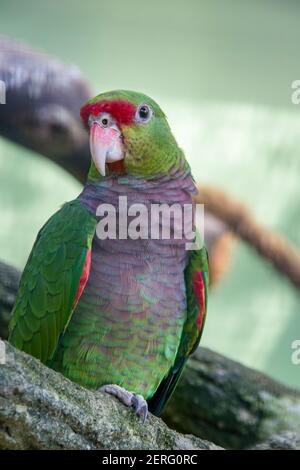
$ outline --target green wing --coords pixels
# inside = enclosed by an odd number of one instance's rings
[[[187,317],[184,325],[180,343],[174,364],[166,378],[161,383],[154,395],[149,401],[149,410],[156,415],[160,415],[175,389],[189,355],[193,353],[197,347],[201,338],[204,326],[207,309],[208,286],[209,282],[208,261],[207,249],[203,246],[200,250],[190,251],[188,263],[185,272],[185,277],[187,301]]]
[[[66,204],[56,213],[52,216],[39,232],[21,278],[18,292],[10,323],[10,333],[9,340],[13,345],[45,362],[51,358],[55,351],[60,336],[66,328],[78,296],[78,290],[82,285],[82,275],[86,268],[86,260],[89,258],[92,240],[96,229],[96,218],[86,210],[79,200],[75,200]]]

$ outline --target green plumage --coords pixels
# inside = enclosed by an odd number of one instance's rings
[[[10,325],[10,334],[9,341],[17,347],[45,362],[52,358],[58,343],[59,338],[67,324],[71,313],[88,248],[90,249],[96,226],[96,219],[77,200],[64,205],[57,213],[53,215],[39,232],[21,279]]]

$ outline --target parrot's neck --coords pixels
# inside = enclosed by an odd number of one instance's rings
[[[146,232],[152,235],[152,227],[149,222],[152,218],[153,211],[158,207],[166,207],[170,210],[171,206],[177,205],[176,211],[179,206],[179,213],[174,214],[170,227],[171,237],[171,245],[182,246],[188,239],[191,240],[193,229],[194,211],[192,208],[192,194],[196,192],[195,184],[190,172],[181,174],[179,177],[177,172],[167,178],[166,176],[150,180],[137,179],[131,176],[114,176],[108,177],[98,182],[93,182],[87,183],[79,197],[79,199],[88,210],[99,218],[105,216],[103,211],[107,210],[116,214],[117,220],[120,221],[125,213],[125,218],[126,230],[129,226],[133,214],[140,210],[136,208],[137,204],[141,209],[141,214],[147,214],[141,223]],[[177,240],[174,236],[175,232],[180,234]],[[189,205],[190,212],[186,209]]]
[[[186,203],[191,202],[191,195],[197,193],[197,189],[193,178],[189,169],[177,169],[167,175],[158,176],[152,179],[143,179],[128,175],[119,175],[115,174],[102,179],[98,181],[90,181],[88,180],[79,198],[94,214],[99,204],[104,202],[116,204],[119,196],[127,196],[132,203],[147,203],[151,202],[156,203]]]

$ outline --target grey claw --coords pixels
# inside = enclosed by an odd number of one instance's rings
[[[145,399],[140,395],[133,394],[135,395],[132,396],[131,403],[133,408],[134,408],[136,415],[142,419],[142,423],[145,424],[148,414],[148,405]]]
[[[148,413],[148,405],[146,401],[142,395],[138,395],[123,388],[123,387],[113,384],[106,384],[97,390],[101,392],[107,393],[116,397],[126,406],[131,406],[134,408],[136,415],[142,419],[143,425],[147,419]]]

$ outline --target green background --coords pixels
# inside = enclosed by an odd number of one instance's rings
[[[291,82],[300,78],[300,3],[295,0],[254,0],[140,1],[53,0],[45,1],[0,0],[0,32],[25,41],[80,67],[97,92],[118,88],[140,90],[156,99],[167,114],[178,141],[185,150],[197,180],[218,185],[247,203],[260,221],[300,246],[300,106],[291,104]],[[289,384],[300,385],[300,367],[291,363],[291,343],[300,337],[299,293],[285,280],[243,243],[236,242],[230,268],[220,285],[210,296],[208,318],[202,344],[249,365],[260,369]],[[38,229],[60,205],[78,194],[80,186],[75,180],[53,164],[2,139],[0,143],[0,258],[23,268]]]

